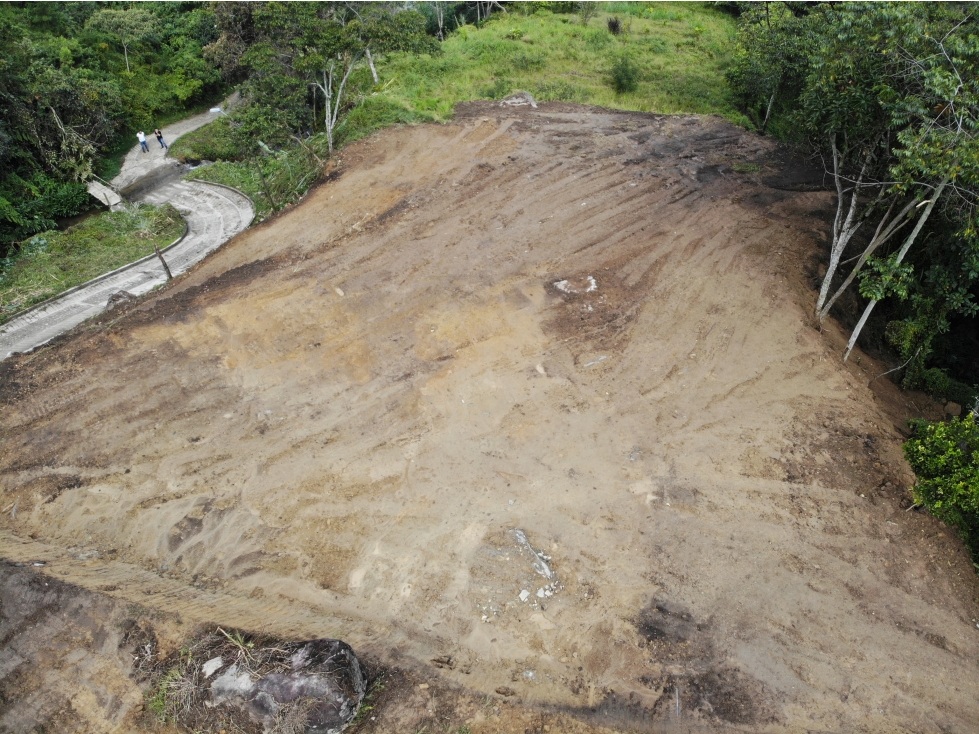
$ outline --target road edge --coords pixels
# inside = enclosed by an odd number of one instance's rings
[[[16,320],[50,305],[56,301],[84,288],[88,287],[130,269],[157,258],[157,253],[152,253],[143,257],[77,285],[58,294],[35,304],[11,317],[8,321],[0,325],[0,333],[4,332],[4,327]],[[252,203],[253,213],[252,219],[242,230],[248,229],[254,222],[254,201],[245,193],[233,187],[215,182],[194,180],[198,183],[221,187],[239,194]],[[174,241],[160,250],[160,254],[164,254],[181,243],[189,233],[189,225],[186,219],[181,216],[184,222],[183,233]]]

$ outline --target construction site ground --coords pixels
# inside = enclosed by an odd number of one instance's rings
[[[951,530],[909,506],[910,474],[900,452],[907,417],[940,415],[935,404],[873,377],[889,367],[865,354],[842,364],[843,328],[811,321],[813,273],[828,236],[834,201],[819,177],[766,139],[713,117],[655,116],[549,103],[535,109],[476,103],[462,106],[450,124],[388,129],[345,149],[302,204],[242,233],[172,284],[0,364],[0,555],[9,562],[0,572],[0,729],[7,731],[165,731],[144,709],[144,653],[163,661],[202,625],[223,625],[288,637],[338,636],[368,663],[376,684],[355,732],[591,732],[604,731],[973,732],[979,724],[979,585],[969,556]]]

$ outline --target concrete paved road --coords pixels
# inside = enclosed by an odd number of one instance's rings
[[[149,153],[142,152],[138,143],[124,156],[120,172],[110,183],[115,190],[126,195],[128,189],[159,169],[179,166],[180,164],[167,156],[168,150],[161,147],[153,134],[153,129],[145,129]],[[165,142],[170,145],[180,137],[219,118],[222,112],[205,112],[176,122],[162,128]],[[239,95],[235,92],[220,104],[221,110],[228,111],[238,105]]]
[[[166,276],[156,256],[121,269],[68,293],[35,310],[30,311],[0,327],[0,360],[13,353],[27,351],[42,344],[104,310],[111,295],[121,290],[138,296],[167,281]],[[254,217],[254,210],[251,200],[239,192],[204,182],[178,180],[160,186],[144,196],[142,200],[155,204],[171,203],[181,212],[188,224],[187,236],[179,243],[163,255],[174,275],[180,274],[249,225]]]

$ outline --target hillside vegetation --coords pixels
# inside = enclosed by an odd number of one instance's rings
[[[627,110],[681,113],[719,114],[744,125],[748,119],[736,109],[724,75],[732,60],[737,27],[735,19],[706,3],[597,3],[598,11],[584,23],[579,13],[555,13],[547,9],[532,10],[540,4],[511,5],[508,13],[497,13],[478,25],[464,24],[449,32],[436,53],[393,52],[376,59],[377,84],[366,64],[353,68],[344,105],[347,111],[337,124],[334,141],[339,147],[388,125],[449,120],[457,103],[480,99],[501,99],[517,90],[528,90],[536,99],[574,102]],[[292,142],[245,165],[243,148],[232,133],[235,117],[224,118],[175,142],[171,153],[180,159],[222,161],[226,163],[197,169],[189,176],[240,187],[256,200],[260,217],[302,195],[313,180],[303,181],[302,166],[317,166],[328,153],[319,101],[319,117],[308,103],[306,148]],[[264,187],[258,173],[259,164],[266,179]],[[282,137],[270,126],[266,135]]]
[[[33,235],[57,228],[57,220],[77,215],[93,206],[84,184],[97,174],[109,179],[118,170],[119,157],[135,143],[134,133],[182,117],[220,93],[224,84],[218,69],[204,58],[202,48],[217,38],[214,13],[204,3],[31,3],[0,4],[0,204],[0,259]],[[0,260],[0,278],[5,266]]]

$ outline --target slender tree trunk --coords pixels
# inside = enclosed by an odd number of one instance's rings
[[[332,89],[333,71],[334,65],[331,65],[329,71],[323,69],[323,74],[324,82],[322,88],[325,97],[324,110],[324,127],[327,133],[328,141],[328,150],[331,154],[333,150],[333,127],[330,123],[330,119],[332,102]]]
[[[830,137],[833,152],[834,178],[838,194],[837,211],[834,222],[830,259],[820,290],[815,309],[817,317],[821,314],[840,260],[844,251],[850,240],[860,227],[864,220],[854,221],[858,203],[860,185],[870,161],[871,153],[869,152],[856,182],[851,190],[851,198],[848,207],[846,203],[846,191],[843,187],[840,156],[836,143],[836,134]],[[846,215],[842,214],[846,209]]]
[[[931,198],[913,230],[909,235],[895,259],[895,264],[900,264],[928,219],[935,205],[940,198],[950,178],[946,177],[941,182],[933,193]],[[843,357],[843,362],[847,360],[865,324],[876,304],[877,300],[871,300],[867,305],[851,336]]]
[[[123,44],[124,48],[124,53],[127,69],[127,73],[130,73],[130,66],[128,58],[128,52],[127,45]]]
[[[377,73],[372,55],[369,48],[365,48],[365,53],[375,86],[379,84],[379,78]]]
[[[916,202],[912,200],[888,223],[888,217],[894,205],[893,203],[881,221],[873,237],[859,257],[856,264],[842,284],[838,287],[833,296],[828,299],[818,315],[820,322],[824,320],[837,300],[851,284],[871,255],[891,238],[906,222],[905,218]]]
[[[763,122],[761,126],[761,133],[764,134],[766,133],[768,122],[769,124],[771,110],[778,91],[778,85],[776,89],[771,96],[767,106],[765,116]]]
[[[444,7],[445,3],[444,0],[437,0],[434,3],[434,7],[438,25],[438,36],[440,41],[445,41],[444,28]]]
[[[170,269],[157,245],[154,242],[154,250],[162,265],[167,277],[168,282],[173,279]]]
[[[333,93],[333,87],[335,63],[327,70],[323,70],[323,83],[321,87],[326,97],[326,109],[324,117],[328,141],[328,149],[332,154],[334,146],[334,131],[337,124],[340,109],[346,84],[352,71],[360,57],[359,51],[351,57],[343,77],[336,91],[335,100]]]

